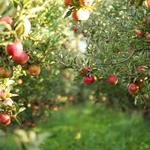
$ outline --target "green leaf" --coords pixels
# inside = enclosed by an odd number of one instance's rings
[[[0,15],[5,11],[9,4],[9,0],[1,0],[0,3]]]
[[[21,125],[21,121],[20,120],[17,116],[15,119],[18,124]]]
[[[21,107],[21,109],[20,107],[17,114],[21,113],[22,112],[26,109],[25,107]]]
[[[2,14],[4,16],[13,16],[16,12],[17,11],[16,8],[15,8],[13,3],[10,3],[8,7],[7,5],[7,9],[4,10]]]
[[[137,0],[136,4],[137,6],[141,6],[143,4],[144,0]]]
[[[71,15],[72,11],[73,8],[69,8],[71,9],[67,10],[66,14],[65,12],[64,18],[66,18]]]

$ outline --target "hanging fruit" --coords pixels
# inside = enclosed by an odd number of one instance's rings
[[[108,76],[107,81],[108,83],[113,84],[117,84],[118,82],[118,77],[116,75],[112,74]]]
[[[135,83],[130,83],[128,86],[128,92],[132,95],[136,93],[139,89],[139,86]]]
[[[5,125],[9,125],[11,123],[11,119],[9,115],[5,113],[0,113],[0,123],[1,123]]]
[[[21,42],[17,40],[13,41],[15,42],[9,43],[7,44],[5,49],[6,49],[7,54],[12,56],[15,55],[20,55],[23,51],[23,46]]]
[[[39,75],[41,71],[41,67],[40,66],[35,64],[32,64],[28,66],[28,73],[33,76],[38,76]]]
[[[84,84],[89,85],[95,82],[95,77],[92,75],[88,76],[85,76],[83,79]]]

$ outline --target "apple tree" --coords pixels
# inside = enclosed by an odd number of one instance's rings
[[[65,30],[65,25],[67,21],[64,20],[63,15],[64,11],[62,5],[62,1],[42,0],[37,1],[19,0],[2,0],[0,3],[1,12],[0,10],[0,50],[1,48],[0,55],[1,56],[0,63],[0,111],[0,122],[5,125],[11,124],[11,120],[15,119],[18,123],[22,122],[18,116],[19,113],[25,110],[26,103],[28,106],[28,99],[35,94],[37,99],[38,95],[32,91],[35,91],[37,86],[42,82],[42,86],[44,86],[43,83],[45,76],[41,77],[40,78],[40,74],[43,70],[44,73],[50,73],[51,66],[56,64],[54,57],[58,49],[61,49],[62,43],[65,39],[65,34],[61,31]],[[55,76],[58,71],[58,67],[54,67],[53,72],[50,76],[49,80]],[[42,87],[37,87],[42,91]]]
[[[149,8],[150,0],[144,1],[143,0],[115,1],[104,0],[96,3],[93,7],[97,9],[91,15],[88,19],[80,19],[80,13],[74,14],[74,7],[80,10],[73,1],[73,6],[69,4],[71,11],[71,17],[76,21],[78,17],[78,22],[73,21],[72,24],[75,34],[77,45],[70,45],[70,49],[75,49],[72,53],[67,49],[61,53],[64,56],[60,63],[69,68],[72,68],[79,72],[79,83],[85,84],[85,88],[89,89],[96,102],[101,101],[106,102],[110,104],[116,104],[123,109],[130,108],[138,108],[145,112],[149,111],[149,92],[150,88],[149,81],[149,33]],[[79,21],[81,20],[88,20],[86,21]]]
[[[0,103],[0,122],[5,125],[9,125],[14,118],[19,123],[30,119],[29,126],[35,126],[34,119],[41,118],[46,114],[49,109],[57,109],[67,102],[80,102],[88,99],[94,102],[104,102],[110,105],[114,104],[123,110],[136,108],[143,110],[147,113],[149,110],[149,92],[150,88],[149,81],[149,42],[150,38],[149,23],[149,0],[145,1],[127,0],[123,1],[115,0],[66,0],[62,1],[48,0],[40,0],[36,1],[32,0],[2,0],[0,3],[0,53]],[[23,111],[21,120],[17,115]]]

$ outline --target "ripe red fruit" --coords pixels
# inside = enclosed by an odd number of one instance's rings
[[[132,95],[139,90],[139,86],[138,88],[137,84],[133,83],[130,83],[128,87],[128,90],[131,95]]]
[[[72,13],[72,18],[76,21],[78,21],[77,10],[73,10]]]
[[[9,121],[4,124],[7,125],[11,124],[11,120],[12,119],[8,120]]]
[[[11,27],[13,25],[13,21],[9,16],[5,16],[1,18],[0,17],[0,22],[4,22],[10,25]]]
[[[5,16],[1,18],[0,17],[0,22],[4,22],[10,25],[11,27],[13,25],[13,21],[9,16]]]
[[[17,41],[15,41],[15,42],[7,44],[6,49],[6,53],[7,51],[8,55],[12,55],[10,56],[15,55],[20,55],[23,51],[23,46],[21,42]]]
[[[147,7],[150,7],[150,0],[147,0],[146,3]]]
[[[72,5],[72,0],[64,0],[64,4],[65,6],[69,6]]]
[[[7,125],[9,125],[11,122],[10,116],[9,115],[5,113],[1,113],[0,116],[0,123]]]
[[[13,76],[13,70],[9,69],[11,70],[5,70],[5,76],[3,77],[10,78]]]
[[[88,20],[90,16],[90,11],[87,9],[81,9],[77,10],[75,8],[72,12],[72,17],[75,21],[82,20]]]
[[[113,75],[109,75],[107,79],[107,82],[111,84],[117,84],[118,83],[118,79],[117,76],[112,74]]]
[[[11,70],[5,69],[2,67],[0,67],[0,77],[8,78],[12,77],[13,73],[13,71]]]
[[[28,61],[29,57],[27,53],[23,51],[20,55],[13,55],[12,58],[16,63],[20,64],[24,64]]]
[[[0,77],[4,77],[5,75],[5,69],[2,67],[0,67]]]
[[[95,80],[94,76],[85,76],[83,79],[84,84],[90,85],[91,84],[95,81]]]
[[[139,37],[140,37],[144,36],[144,31],[139,29],[135,29],[135,34]]]
[[[40,74],[41,70],[40,66],[35,64],[31,64],[33,65],[29,65],[28,70],[29,74],[33,76],[36,76]]]
[[[146,34],[145,38],[149,40],[150,40],[150,33]]]
[[[91,68],[89,66],[85,66],[80,70],[80,74],[83,76],[87,76],[90,71],[91,73]]]
[[[29,121],[28,124],[28,126],[32,128],[36,126],[36,125],[33,121]]]
[[[148,71],[148,67],[146,66],[140,65],[136,67],[136,71],[139,73],[142,73],[146,71],[147,69]]]
[[[78,28],[79,27],[75,26],[74,25],[73,30],[76,34],[78,32]]]

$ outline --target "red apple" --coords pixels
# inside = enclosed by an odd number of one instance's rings
[[[148,40],[150,40],[150,33],[146,34],[145,38]]]
[[[136,33],[137,37],[141,37],[144,36],[144,31],[139,29],[135,29],[135,35]]]
[[[16,63],[21,64],[25,64],[29,59],[29,57],[27,53],[23,51],[20,55],[13,55],[12,58]]]
[[[29,121],[28,124],[29,127],[33,128],[37,125],[32,121]]]
[[[146,0],[146,3],[147,7],[150,7],[150,0]]]
[[[94,76],[85,76],[83,79],[84,84],[90,85],[90,84],[94,83],[95,79]]]
[[[10,25],[11,27],[13,25],[13,21],[9,16],[5,16],[1,18],[0,17],[0,22],[4,22]]]
[[[72,18],[76,21],[78,21],[77,10],[75,8],[72,12]]]
[[[79,10],[74,9],[72,12],[72,17],[75,21],[82,20],[88,20],[90,16],[90,11],[88,9],[84,9],[80,8]]]
[[[128,90],[131,95],[132,95],[139,90],[139,86],[138,88],[137,84],[133,83],[130,83],[128,87]]]
[[[112,74],[113,75],[109,75],[107,79],[107,82],[111,84],[117,84],[118,83],[118,79],[116,75]]]
[[[91,73],[91,68],[89,66],[85,66],[80,70],[80,74],[83,76],[87,76],[90,71]]]
[[[136,67],[136,71],[139,73],[142,73],[148,70],[148,67],[143,65],[140,65]]]
[[[10,116],[9,115],[5,113],[1,113],[0,116],[0,123],[7,125],[9,125],[11,122]]]
[[[11,78],[13,75],[13,70],[9,69],[10,70],[5,70],[4,78],[5,77],[6,78]]]
[[[74,25],[73,30],[76,34],[78,32],[78,28],[79,27],[75,26]]]
[[[64,0],[64,4],[65,6],[69,6],[72,5],[72,0]]]
[[[5,50],[6,48],[6,52],[9,53],[7,54],[12,56],[13,55],[20,55],[23,51],[23,46],[21,42],[17,41],[15,41],[15,42],[7,44]]]
[[[30,75],[35,76],[39,75],[41,71],[41,70],[40,66],[35,64],[30,65],[28,67],[28,71]]]
[[[5,69],[2,67],[0,67],[0,77],[4,77],[5,75]]]
[[[11,124],[11,120],[12,119],[8,120],[9,121],[4,124],[7,125]]]

